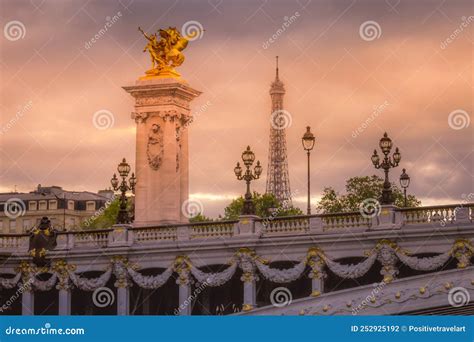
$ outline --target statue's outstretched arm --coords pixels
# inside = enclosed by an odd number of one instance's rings
[[[150,41],[151,41],[151,38],[143,31],[144,30],[140,28],[142,27],[138,27],[138,29],[144,36],[144,37]]]

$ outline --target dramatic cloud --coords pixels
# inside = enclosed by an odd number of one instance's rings
[[[131,83],[148,68],[149,57],[141,52],[145,42],[137,30],[138,25],[149,31],[168,26],[180,27],[189,20],[199,21],[206,30],[202,39],[191,42],[185,52],[186,60],[180,71],[189,84],[204,93],[192,104],[197,117],[190,129],[191,194],[203,201],[206,215],[216,216],[235,195],[243,193],[244,187],[235,179],[233,168],[243,149],[250,144],[265,168],[267,163],[270,108],[269,86],[274,77],[274,55],[280,55],[280,75],[286,87],[285,107],[292,115],[292,125],[287,131],[291,190],[299,192],[296,203],[303,208],[306,188],[306,162],[300,139],[309,124],[316,136],[316,145],[312,157],[313,197],[318,198],[324,185],[343,190],[346,179],[352,176],[380,173],[371,167],[370,156],[385,130],[402,152],[401,167],[392,173],[393,180],[406,168],[412,179],[410,190],[426,203],[459,202],[463,193],[473,192],[473,123],[462,129],[447,121],[451,112],[462,109],[471,120],[473,113],[472,52],[474,21],[471,1],[426,1],[419,5],[406,0],[390,6],[390,2],[358,1],[297,2],[277,1],[260,2],[250,1],[194,2],[196,1],[168,1],[92,2],[86,3],[47,1],[37,5],[29,1],[1,2],[0,16],[2,27],[13,20],[24,24],[24,37],[14,40],[4,34],[0,39],[0,111],[0,190],[30,191],[39,183],[60,185],[68,189],[97,190],[109,186],[109,180],[121,157],[134,162],[135,124],[130,117],[134,101],[121,87]],[[99,124],[93,117],[98,110],[113,114]],[[264,178],[254,183],[257,191],[265,191]],[[113,19],[106,32],[100,31]]]

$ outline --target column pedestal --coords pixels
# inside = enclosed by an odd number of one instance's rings
[[[243,302],[242,311],[249,311],[256,307],[256,284],[255,280],[250,280],[252,281],[244,281],[243,288],[244,286]]]
[[[316,297],[323,293],[324,289],[324,280],[321,278],[312,278],[312,289],[311,296]]]
[[[202,93],[190,87],[182,78],[152,78],[136,81],[135,85],[123,87],[135,98],[135,111],[131,114],[137,125],[136,142],[136,174],[138,180],[135,191],[135,225],[154,224],[165,224],[187,222],[189,216],[182,207],[186,207],[188,196],[188,129],[192,119],[190,111],[190,102]]]

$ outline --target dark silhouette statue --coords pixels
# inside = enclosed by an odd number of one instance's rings
[[[53,250],[57,245],[56,239],[57,237],[57,231],[52,227],[51,222],[47,217],[43,217],[37,227],[36,227],[30,232],[29,247],[29,253],[33,258],[33,262],[36,266],[40,267],[47,266],[49,262],[47,261],[46,256],[46,252]]]

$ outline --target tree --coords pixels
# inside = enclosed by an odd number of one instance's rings
[[[303,212],[298,208],[289,205],[284,203],[280,203],[273,194],[260,194],[254,191],[253,195],[253,199],[255,206],[256,211],[256,215],[265,218],[271,216],[284,216],[303,215]],[[229,220],[233,220],[238,219],[242,212],[244,201],[244,197],[240,197],[235,199],[225,208],[224,213],[224,219]]]
[[[112,201],[106,202],[105,206],[97,211],[92,217],[84,221],[81,226],[84,229],[100,229],[109,228],[116,223],[116,219],[120,208],[120,202],[118,198],[116,198]]]
[[[381,196],[383,187],[384,180],[379,176],[373,175],[374,176],[352,177],[346,181],[346,194],[341,194],[337,192],[331,187],[324,188],[323,195],[317,206],[317,209],[327,213],[358,211],[361,203],[370,198],[378,200]],[[391,183],[394,200],[394,204],[400,207],[404,207],[404,196],[403,192],[396,184]],[[421,202],[413,195],[407,195],[407,207],[416,207],[421,205]]]
[[[116,197],[112,200],[108,200],[105,204],[105,206],[96,211],[92,217],[84,221],[81,225],[81,229],[103,229],[112,227],[116,222],[117,218],[120,208],[120,197]],[[134,197],[127,197],[127,210],[132,217],[134,210]]]
[[[189,218],[189,222],[191,223],[202,222],[212,222],[213,220],[213,219],[206,216],[201,213],[198,213],[198,214]]]

